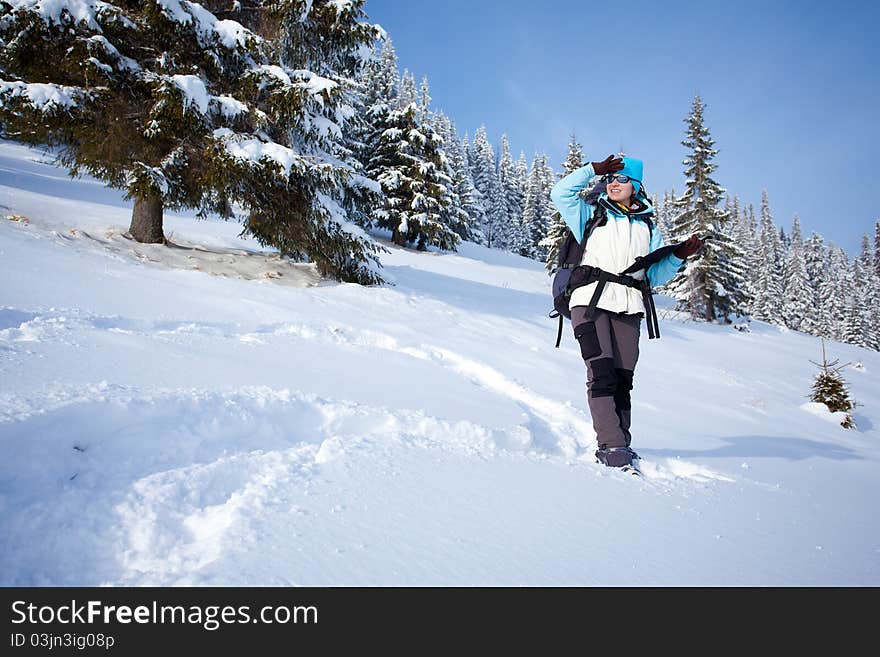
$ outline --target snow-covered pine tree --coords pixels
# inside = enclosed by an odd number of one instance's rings
[[[824,337],[838,341],[845,341],[845,321],[847,305],[847,299],[846,294],[849,283],[848,278],[849,262],[845,250],[836,247],[833,243],[829,243],[825,265],[825,273],[821,282],[819,292],[821,307],[821,323],[823,327]]]
[[[725,196],[725,211],[728,217],[727,226],[728,232],[732,239],[736,240],[740,247],[743,248],[743,245],[738,242],[738,234],[742,213],[738,196],[729,194]]]
[[[454,122],[441,111],[436,114],[434,127],[443,140],[443,151],[446,158],[446,171],[453,183],[451,193],[452,202],[449,210],[447,224],[461,239],[482,243],[482,237],[468,210],[471,206],[474,192],[473,186],[465,161],[465,157],[461,142],[458,137]]]
[[[540,244],[546,251],[546,269],[553,274],[558,265],[559,250],[566,236],[568,228],[559,212],[554,208],[547,235]],[[559,180],[584,165],[584,156],[582,147],[573,132],[570,138],[566,157],[563,163],[563,170],[559,176]]]
[[[850,282],[848,298],[847,329],[845,340],[849,343],[864,346],[868,346],[871,330],[870,324],[871,313],[867,303],[872,294],[873,272],[872,260],[870,250],[870,242],[867,235],[863,235],[861,253],[853,259],[850,275]]]
[[[763,189],[760,213],[761,217],[761,226],[758,238],[758,255],[755,285],[755,297],[752,312],[754,318],[776,324],[783,324],[782,313],[782,290],[779,236],[772,219],[767,192]]]
[[[822,339],[822,363],[811,362],[821,369],[820,373],[816,376],[811,387],[810,401],[824,404],[830,412],[842,412],[846,414],[840,425],[846,428],[855,428],[855,424],[850,412],[857,405],[851,398],[845,382],[840,372],[845,366],[837,366],[838,360],[829,363],[826,357],[824,339]]]
[[[401,77],[398,102],[400,107],[405,107],[412,103],[418,106],[419,100],[413,73],[409,72],[405,67]]]
[[[734,196],[731,202],[732,217],[731,236],[743,252],[744,256],[742,263],[744,271],[744,281],[742,289],[744,300],[741,308],[745,314],[751,314],[754,303],[754,295],[755,269],[757,265],[759,251],[755,232],[756,230],[753,207],[743,208],[738,197]]]
[[[420,125],[417,118],[419,111],[413,76],[405,71],[402,81],[398,69],[396,53],[390,39],[385,36],[380,56],[371,64],[368,77],[372,83],[367,111],[369,133],[366,137],[366,173],[381,184],[385,203],[372,209],[371,218],[375,225],[392,231],[392,241],[401,246],[414,243],[418,249],[425,249],[430,244],[445,249],[454,249],[460,239],[446,223],[450,218],[453,183],[444,169],[449,166],[442,151],[442,139],[429,124]]]
[[[668,233],[664,232],[665,226],[665,219],[664,215],[665,211],[664,207],[664,203],[667,199],[668,192],[664,191],[663,196],[660,196],[656,193],[650,195],[649,199],[654,209],[654,215],[653,219],[655,227],[664,237]]]
[[[868,330],[865,343],[867,347],[880,352],[880,276],[874,274],[872,284],[865,300],[865,304],[868,310]]]
[[[378,57],[374,57],[369,60],[364,72],[367,93],[366,102],[368,114],[374,105],[392,103],[397,104],[400,90],[400,76],[398,68],[396,51],[390,37],[386,35],[380,42],[380,52]]]
[[[878,277],[880,277],[880,219],[875,224],[874,253],[874,270]]]
[[[539,167],[540,175],[540,200],[539,204],[540,214],[540,219],[538,223],[532,223],[531,240],[535,248],[535,258],[542,261],[547,261],[547,251],[543,243],[549,232],[553,217],[556,209],[549,194],[556,181],[556,175],[546,154],[542,154]]]
[[[400,246],[414,244],[418,250],[425,250],[429,244],[442,249],[455,249],[460,238],[446,223],[452,201],[450,194],[453,183],[446,173],[441,138],[429,124],[419,125],[417,119],[418,107],[414,101],[403,107],[396,105],[394,99],[386,99],[370,108],[374,131],[369,140],[371,156],[366,169],[369,176],[379,182],[385,195],[385,206],[375,208],[372,215],[376,225],[392,231],[392,241]]]
[[[535,235],[541,234],[541,224],[543,217],[541,205],[543,195],[542,190],[542,174],[540,157],[536,151],[527,179],[522,225],[525,232],[525,240],[521,246],[520,255],[531,258],[535,258],[537,253],[537,245],[535,241]]]
[[[512,243],[510,247],[510,251],[521,255],[528,241],[528,232],[523,222],[526,189],[528,181],[528,166],[526,160],[525,154],[522,150],[515,165],[515,173],[516,185],[520,191],[521,195],[520,203],[521,207],[520,213],[516,217],[511,217],[512,229]]]
[[[507,249],[515,253],[519,243],[520,238],[519,231],[519,223],[523,211],[524,191],[520,185],[516,165],[512,157],[507,136],[502,133],[501,144],[501,154],[498,167],[499,181],[505,213],[505,217],[503,226],[504,240]]]
[[[875,350],[880,350],[880,277],[874,267],[874,256],[871,251],[871,245],[867,234],[864,234],[862,244],[862,250],[860,256],[862,270],[864,274],[862,296],[863,316],[863,322],[865,333],[862,345]]]
[[[760,233],[753,204],[750,202],[747,209],[746,218],[749,233],[752,238],[751,242],[752,250],[748,255],[747,260],[749,266],[747,278],[747,289],[749,300],[749,313],[754,316],[754,309],[758,300],[761,278],[761,265],[762,259]]]
[[[805,273],[811,294],[807,302],[807,312],[802,325],[802,330],[813,335],[824,336],[830,335],[823,323],[822,303],[820,291],[826,274],[825,269],[826,256],[823,238],[814,231],[811,236],[804,244],[804,255]]]
[[[662,198],[658,198],[654,200],[656,227],[667,244],[671,242],[671,237],[672,231],[670,214],[671,202],[674,197],[674,189],[670,191],[664,191]]]
[[[790,243],[783,269],[783,317],[787,326],[795,330],[803,331],[810,327],[811,305],[815,295],[806,271],[802,233],[798,215],[794,214]]]
[[[267,99],[271,109],[268,113],[295,151],[324,166],[344,164],[346,172],[330,195],[317,188],[317,214],[328,222],[337,243],[333,249],[350,250],[346,243],[354,237],[366,236],[360,231],[339,222],[345,217],[363,227],[369,226],[369,211],[383,200],[379,183],[365,176],[363,164],[358,156],[364,146],[365,92],[362,82],[363,74],[373,60],[375,40],[384,33],[379,27],[368,23],[363,8],[364,0],[353,0],[342,3],[331,0],[288,0],[268,4],[272,12],[251,17],[250,21],[278,43],[271,53],[284,67],[305,78],[311,89],[311,97],[297,121],[283,107],[275,108],[276,99]],[[248,228],[264,243],[274,244],[278,241],[296,242],[299,228],[285,217],[286,213],[260,206],[260,213],[252,213]],[[276,28],[268,20],[274,15],[280,25]],[[333,250],[325,245],[315,244],[316,249]],[[261,214],[259,223],[253,221],[256,214]],[[239,12],[242,5],[234,3]],[[262,4],[251,2],[252,7]],[[368,242],[375,249],[375,242]]]
[[[718,152],[704,122],[705,105],[697,95],[693,102],[691,114],[684,120],[687,126],[686,137],[681,143],[690,150],[685,160],[686,189],[682,196],[674,199],[671,204],[675,215],[672,224],[673,240],[678,241],[697,233],[707,242],[702,256],[689,262],[664,288],[678,301],[678,308],[710,322],[722,316],[727,322],[730,312],[741,312],[744,299],[745,254],[725,229],[730,216],[719,205],[725,190],[711,177],[717,166],[713,161]]]
[[[869,291],[864,303],[868,309],[868,323],[869,327],[866,345],[870,348],[880,351],[880,221],[876,221],[875,226],[875,231],[873,255],[867,268],[871,273]]]
[[[867,233],[864,233],[861,241],[861,248],[858,259],[862,268],[866,273],[868,275],[872,275],[874,271],[874,265],[870,239]]]
[[[506,248],[506,212],[496,166],[494,150],[488,140],[485,126],[481,126],[477,131],[474,136],[471,152],[471,173],[475,188],[480,192],[483,201],[484,219],[482,231],[486,238],[487,247]]]
[[[462,148],[465,155],[465,161],[469,170],[473,168],[474,164],[473,155],[473,151],[470,140],[468,131],[467,133],[466,131],[462,140]]]
[[[429,85],[427,76],[423,76],[420,88],[419,97],[419,107],[418,118],[420,122],[432,122],[430,105],[431,99],[429,89]]]
[[[467,131],[462,139],[462,151],[466,165],[467,177],[472,188],[469,204],[465,206],[468,213],[472,219],[472,224],[474,227],[475,235],[479,237],[479,243],[482,245],[488,245],[488,237],[484,231],[488,223],[486,212],[487,201],[474,182],[473,173],[475,165],[475,159],[473,147],[470,141]]]
[[[780,260],[784,260],[785,254],[790,245],[791,239],[785,232],[783,226],[780,226],[779,230],[779,234],[780,256]]]
[[[345,91],[339,83],[307,69],[293,70],[278,64],[278,43],[274,40],[288,11],[306,19],[305,2],[246,2],[234,5],[236,17],[220,20],[214,12],[229,10],[229,2],[167,0],[145,3],[60,1],[3,3],[6,11],[0,26],[0,68],[5,79],[0,84],[0,129],[5,137],[54,147],[59,162],[75,174],[86,172],[125,192],[134,203],[130,233],[139,242],[164,242],[163,210],[193,208],[201,215],[215,213],[228,216],[234,200],[248,217],[244,228],[291,257],[313,260],[322,274],[363,283],[379,283],[377,246],[347,223],[338,201],[353,172],[350,166],[338,160],[333,146],[340,144],[345,115]],[[354,65],[363,43],[374,39],[373,26],[358,24],[361,1],[350,2],[344,10],[327,1],[314,3],[312,10],[353,18],[319,26],[327,38],[339,38],[340,51]],[[311,136],[304,154],[297,139]],[[269,222],[285,230],[261,230]]]

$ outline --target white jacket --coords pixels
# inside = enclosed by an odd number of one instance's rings
[[[647,224],[638,220],[631,221],[626,215],[615,215],[607,210],[607,223],[594,229],[589,238],[581,264],[598,267],[603,270],[613,273],[620,273],[635,262],[636,258],[647,254],[650,250],[650,230]],[[609,282],[605,286],[597,306],[606,310],[631,314],[644,313],[645,309],[641,291],[618,283]],[[574,289],[568,307],[589,305],[598,282]],[[631,276],[639,280],[644,279],[644,270],[640,270]]]

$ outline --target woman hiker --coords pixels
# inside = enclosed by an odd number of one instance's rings
[[[643,294],[638,288],[615,282],[606,282],[593,309],[589,308],[595,289],[601,283],[597,281],[574,288],[569,303],[573,330],[587,368],[587,395],[598,447],[595,457],[606,466],[634,469],[633,459],[639,457],[631,448],[630,420],[631,412],[630,392],[633,385],[633,373],[638,357],[641,318],[646,312]],[[637,258],[663,247],[662,235],[648,221],[654,210],[643,191],[642,181],[643,163],[636,159],[610,156],[601,162],[593,162],[574,171],[557,182],[551,192],[551,199],[579,244],[588,239],[580,263],[595,276],[599,269],[617,275],[631,266]],[[695,254],[704,245],[700,237],[694,235],[646,269],[651,287],[663,285],[671,279],[686,258]],[[591,205],[579,195],[595,175],[603,176],[604,190]],[[633,279],[642,280],[646,274],[644,268],[631,274]],[[606,218],[591,222],[595,212],[603,212]]]

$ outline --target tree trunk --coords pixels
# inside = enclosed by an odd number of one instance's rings
[[[403,247],[407,247],[407,236],[400,231],[399,228],[394,228],[392,232],[392,242],[397,245]]]
[[[136,197],[129,232],[136,241],[143,243],[166,243],[163,231],[163,204],[160,196],[151,196],[144,198]]]

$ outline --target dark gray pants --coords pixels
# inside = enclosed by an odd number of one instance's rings
[[[574,306],[571,310],[572,327],[588,371],[587,386],[587,398],[599,447],[629,447],[631,442],[630,426],[631,416],[630,392],[633,385],[633,375],[639,352],[639,336],[642,314],[621,314],[597,309],[593,321],[585,321],[586,306]]]

